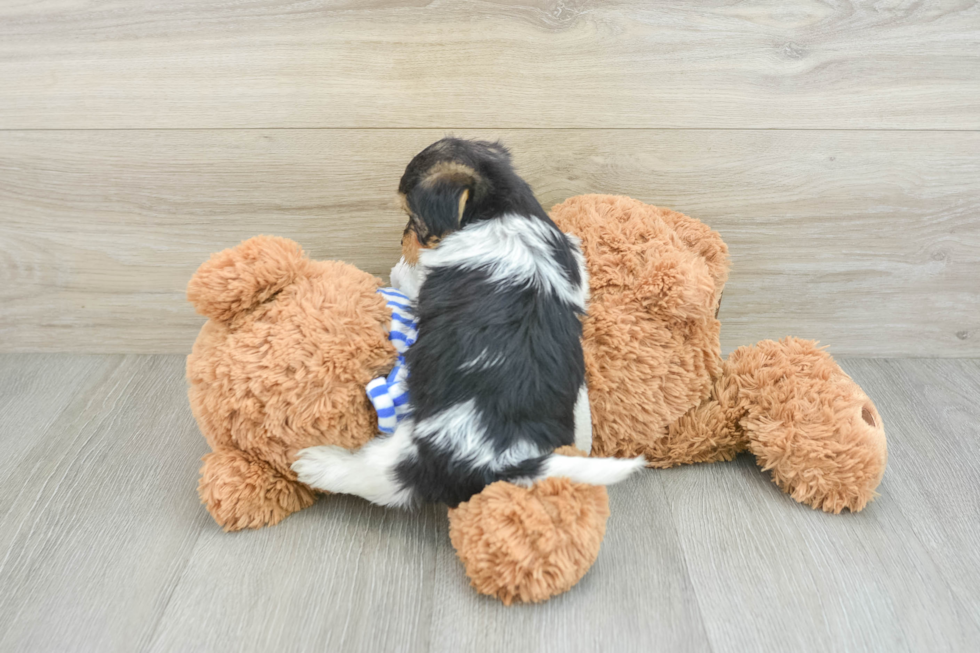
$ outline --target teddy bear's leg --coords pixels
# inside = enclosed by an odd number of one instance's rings
[[[503,481],[492,484],[466,502],[449,511],[451,540],[475,589],[480,593],[498,597],[506,606],[514,602],[539,602],[566,591],[581,579],[595,561],[602,541],[609,512],[606,487],[574,483],[565,478],[548,478],[527,489]],[[585,455],[571,447],[563,447],[557,451],[566,455]]]
[[[763,341],[751,347],[742,347],[732,353],[725,365],[725,375],[740,387],[738,401],[743,413],[739,423],[760,466],[771,473],[773,481],[796,500],[827,512],[839,513],[842,509],[858,512],[874,497],[886,465],[887,449],[882,420],[870,399],[827,353],[810,341],[787,338],[779,342]]]
[[[648,467],[667,468],[682,464],[705,463],[732,460],[740,452],[746,450],[747,442],[738,423],[739,413],[731,400],[737,395],[737,389],[728,386],[723,377],[715,385],[710,397],[668,426],[667,435],[648,444],[641,452],[647,457]]]
[[[216,522],[228,531],[274,525],[292,513],[312,505],[315,499],[314,491],[273,468],[268,462],[235,448],[221,447],[203,457],[203,465],[200,471],[199,496]]]

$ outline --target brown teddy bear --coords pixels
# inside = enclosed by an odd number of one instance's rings
[[[592,195],[573,198],[551,209],[560,228],[581,238],[590,276],[591,300],[583,334],[593,431],[592,452],[600,456],[645,454],[652,468],[729,459],[749,449],[780,488],[801,502],[829,512],[858,511],[873,497],[887,459],[881,416],[861,389],[815,343],[792,339],[739,348],[725,362],[720,357],[718,309],[729,266],[726,247],[719,235],[691,217],[622,197]],[[292,240],[261,236],[210,257],[188,285],[188,299],[208,318],[186,363],[193,414],[213,451],[203,458],[199,493],[213,518],[228,531],[270,525],[315,501],[314,491],[297,482],[290,465],[299,449],[328,443],[354,449],[378,434],[378,420],[364,390],[368,382],[392,369],[397,353],[387,338],[390,315],[377,278],[341,262],[308,260]],[[606,489],[553,478],[525,488],[499,481],[450,512],[450,537],[476,590],[506,602],[542,600],[571,588],[597,557],[609,512]]]

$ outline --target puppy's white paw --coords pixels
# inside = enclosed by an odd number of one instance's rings
[[[340,491],[338,487],[346,475],[352,453],[342,448],[334,446],[318,446],[304,449],[298,452],[296,461],[291,465],[291,469],[296,473],[300,482],[319,490],[334,492]]]

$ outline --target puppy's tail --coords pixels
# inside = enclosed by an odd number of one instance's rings
[[[645,466],[646,460],[642,455],[632,459],[606,458],[597,458],[566,456],[558,454],[551,454],[540,459],[540,466],[536,473],[532,475],[530,480],[535,481],[553,477],[566,477],[575,482],[596,485],[610,485],[621,482],[638,470]]]

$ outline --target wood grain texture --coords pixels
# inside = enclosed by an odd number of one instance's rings
[[[755,650],[944,651],[974,650],[980,643],[980,614],[977,610],[976,556],[980,532],[975,489],[980,478],[980,452],[977,447],[976,363],[969,361],[866,361],[843,361],[875,402],[884,420],[889,440],[889,466],[879,490],[882,496],[859,514],[830,515],[802,509],[774,486],[747,455],[733,463],[669,470],[661,476],[714,652]],[[911,399],[905,390],[930,385],[929,399]],[[971,419],[942,418],[943,412]],[[962,571],[967,575],[952,579],[950,574]]]
[[[194,496],[198,459],[205,448],[187,409],[180,356],[4,355],[0,360],[0,558],[0,649],[7,651],[68,650],[127,651],[505,651],[748,651],[971,651],[980,648],[980,507],[975,489],[980,482],[979,362],[964,360],[843,360],[842,365],[875,400],[889,436],[889,465],[876,500],[859,514],[828,515],[810,510],[781,494],[749,456],[725,463],[649,471],[610,489],[612,514],[599,560],[573,591],[541,605],[507,607],[471,591],[449,542],[444,507],[431,506],[417,513],[381,509],[350,497],[331,497],[269,529],[223,534]]]
[[[980,356],[980,184],[980,133],[827,131],[607,130],[505,130],[464,132],[461,136],[501,138],[515,150],[517,164],[546,207],[573,195],[592,192],[623,194],[688,213],[719,230],[730,247],[734,265],[721,310],[723,349],[789,335],[821,340],[836,354],[892,356]],[[313,257],[343,259],[382,277],[396,260],[404,220],[392,199],[401,171],[412,155],[444,132],[433,130],[171,130],[163,131],[0,131],[0,351],[187,352],[202,322],[183,297],[186,281],[209,254],[261,232],[297,239]]]
[[[41,3],[4,3],[0,10],[0,115],[1,128],[294,127],[400,127],[479,128],[533,127],[980,128],[980,50],[980,7],[967,0],[931,2],[697,2],[509,0],[429,3],[416,0],[269,0],[195,3],[58,0]]]
[[[0,359],[0,449],[4,453],[0,458],[0,479],[15,473],[32,450],[67,409],[75,407],[77,397],[85,396],[104,381],[118,365],[119,357],[93,356],[66,357],[57,355],[2,355]],[[7,513],[19,500],[19,495],[5,493],[0,495],[0,514]],[[0,531],[0,547],[8,542],[3,538],[12,536],[12,530]]]
[[[712,651],[704,623],[714,617],[702,613],[690,575],[687,558],[672,521],[660,481],[656,474],[645,474],[609,489],[611,517],[597,562],[572,590],[543,604],[508,607],[493,599],[475,596],[453,548],[439,550],[430,650],[448,653],[458,651],[532,651],[546,653],[572,651]]]
[[[712,648],[715,652],[810,650],[891,651],[969,651],[980,642],[979,622],[942,575],[942,569],[915,535],[907,511],[916,512],[890,493],[891,482],[883,482],[879,489],[883,496],[859,514],[839,516],[807,511],[780,493],[749,456],[742,456],[735,463],[666,472],[663,480],[699,602]],[[954,553],[961,565],[973,557],[971,553]],[[909,455],[891,446],[891,455]],[[934,516],[928,524],[938,526]]]
[[[449,546],[445,508],[430,506],[417,513],[383,509],[351,497],[324,497],[313,507],[290,518],[275,528],[226,534],[212,522],[208,524],[161,620],[149,651],[427,651],[433,599],[433,580],[437,550]]]
[[[4,450],[22,448],[19,462],[0,477],[0,621],[0,651],[78,650],[107,651],[137,651],[153,633],[200,532],[209,519],[199,505],[195,490],[198,459],[207,449],[187,409],[181,359],[177,357],[88,357],[0,357],[0,389],[10,406],[0,414],[0,429]],[[9,392],[12,382],[36,365],[44,376],[36,384],[61,392]],[[28,412],[35,415],[41,428],[15,430]]]
[[[930,554],[944,579],[975,623],[980,621],[980,545],[980,455],[980,361],[959,361],[897,360],[883,361],[852,360],[844,362],[844,368],[863,387],[876,389],[871,396],[878,406],[887,405],[889,418],[886,422],[890,451],[887,491],[901,507],[908,520],[908,526]]]

